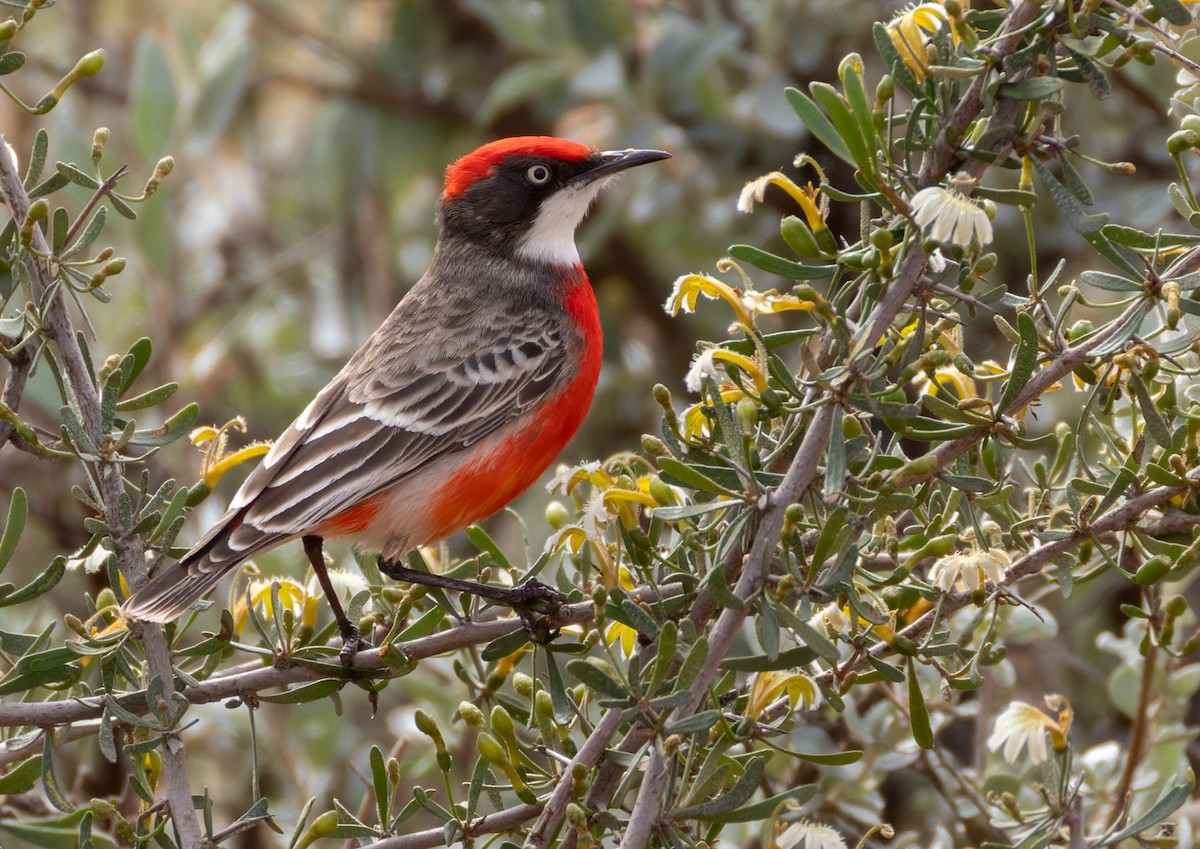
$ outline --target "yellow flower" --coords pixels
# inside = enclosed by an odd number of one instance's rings
[[[270,442],[254,442],[236,451],[226,453],[225,449],[229,433],[234,430],[245,432],[246,428],[245,421],[239,416],[227,422],[219,428],[206,426],[194,429],[189,436],[193,444],[199,447],[207,445],[201,462],[200,473],[201,482],[211,490],[228,470],[250,459],[267,453],[271,447]]]
[[[752,211],[754,204],[763,202],[767,187],[774,185],[786,191],[801,208],[809,227],[814,231],[826,227],[825,220],[828,213],[827,202],[820,194],[820,190],[809,183],[804,187],[800,187],[790,178],[778,171],[774,171],[746,184],[740,194],[737,204],[738,211],[748,213]],[[797,158],[797,166],[803,161]]]
[[[713,300],[720,299],[724,300],[733,308],[742,324],[749,326],[752,322],[752,318],[743,303],[740,291],[708,275],[696,274],[690,274],[679,277],[675,282],[672,291],[664,307],[670,316],[676,316],[681,311],[691,313],[695,311],[695,305],[700,295]]]
[[[886,27],[889,36],[904,62],[913,72],[919,82],[925,78],[928,66],[926,54],[927,34],[939,31],[943,25],[949,24],[950,18],[944,6],[939,3],[924,2],[901,11]],[[958,43],[958,35],[951,26],[952,38]]]
[[[631,657],[636,648],[638,635],[636,629],[614,620],[610,624],[606,630],[605,635],[606,642],[611,645],[615,643],[619,644],[620,650],[625,658]],[[618,571],[618,583],[627,592],[633,590],[634,586],[633,577],[626,567],[620,567]]]
[[[932,376],[920,375],[915,379],[923,394],[936,395],[940,391],[952,390],[951,394],[959,400],[975,399],[979,397],[974,378],[964,373],[953,364],[936,368]]]
[[[305,585],[293,578],[284,576],[254,578],[248,586],[249,604],[257,606],[264,618],[271,619],[274,615],[273,588],[278,587],[277,594],[281,608],[293,611],[302,627],[314,628],[323,592],[313,575]],[[328,568],[327,573],[332,585],[340,597],[347,598],[366,588],[366,583],[360,575],[343,569]],[[246,593],[242,593],[233,604],[234,632],[241,635],[248,617]]]
[[[773,670],[756,674],[748,696],[746,714],[749,718],[757,720],[777,697],[786,690],[791,709],[812,709],[821,703],[821,694],[819,689],[811,678],[799,673],[782,670]]]
[[[760,314],[773,314],[785,311],[798,311],[813,312],[817,310],[817,305],[815,301],[803,299],[793,294],[789,295],[781,295],[773,288],[761,293],[754,290],[748,290],[742,294],[742,303],[749,311]]]
[[[761,393],[767,386],[767,378],[764,365],[754,359],[727,349],[714,347],[697,354],[693,360],[685,379],[685,385],[691,392],[701,392],[704,377],[708,377],[719,383],[722,377],[716,365],[717,360],[731,363],[751,377],[757,390]]]

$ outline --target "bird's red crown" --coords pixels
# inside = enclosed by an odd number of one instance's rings
[[[455,198],[463,194],[476,182],[489,176],[495,166],[511,156],[542,156],[568,162],[576,162],[594,153],[595,149],[583,144],[559,138],[544,136],[522,136],[502,139],[489,143],[458,159],[447,168],[443,198],[448,199]]]

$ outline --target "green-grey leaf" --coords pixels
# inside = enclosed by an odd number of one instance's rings
[[[806,94],[794,87],[785,88],[786,98],[808,130],[833,153],[848,164],[857,167],[857,164],[849,148],[834,125],[816,103]]]
[[[328,696],[337,691],[344,684],[343,680],[335,678],[327,678],[293,687],[282,693],[267,695],[259,694],[259,700],[277,704],[299,704],[314,701]]]
[[[53,765],[53,757],[52,734],[45,734],[41,764],[41,774],[44,793],[53,806],[59,810],[68,813],[74,811],[75,807],[64,794],[58,782]]]
[[[833,265],[807,265],[784,258],[750,245],[738,244],[730,247],[729,254],[733,258],[750,264],[764,271],[793,280],[816,280],[830,277],[836,269]]]
[[[38,597],[52,589],[62,578],[66,570],[66,556],[59,555],[54,558],[48,568],[41,574],[24,586],[8,595],[0,598],[0,607],[6,607],[20,604]]]
[[[725,814],[729,814],[749,800],[756,790],[765,770],[766,757],[758,756],[751,759],[745,766],[743,773],[729,790],[719,797],[672,812],[672,819],[713,819]]]
[[[1038,359],[1038,338],[1036,325],[1032,317],[1026,313],[1021,313],[1017,316],[1020,339],[1009,378],[1006,382],[997,406],[997,411],[1002,414],[1007,412],[1031,377]]]
[[[4,570],[15,551],[25,526],[28,511],[27,498],[24,489],[18,486],[13,491],[3,533],[0,537],[0,573]]]
[[[1151,808],[1122,830],[1105,836],[1093,845],[1097,847],[1109,846],[1131,837],[1156,825],[1182,806],[1190,797],[1195,784],[1194,774],[1188,768],[1182,781],[1174,781],[1164,789],[1158,799]]]
[[[1132,292],[1139,292],[1143,290],[1143,282],[1139,280],[1134,280],[1115,274],[1097,271],[1084,271],[1080,276],[1083,281],[1097,288],[1109,291]]]
[[[908,674],[908,702],[912,734],[914,739],[920,747],[927,750],[933,747],[934,740],[928,712],[918,679],[916,662],[910,659]]]
[[[32,789],[36,784],[41,772],[42,754],[36,754],[22,761],[11,770],[0,777],[0,795],[7,795],[23,793]]]
[[[1050,97],[1062,89],[1064,83],[1062,79],[1055,77],[1043,76],[1029,78],[1013,83],[1002,84],[997,91],[997,95],[1012,99],[1025,101],[1040,100]]]
[[[1193,21],[1191,14],[1179,0],[1150,0],[1151,5],[1167,20],[1171,23],[1178,26],[1185,26]]]

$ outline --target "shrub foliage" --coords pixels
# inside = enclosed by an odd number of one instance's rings
[[[164,628],[125,623],[119,605],[160,560],[180,555],[176,535],[226,471],[265,450],[227,447],[239,424],[195,429],[199,407],[142,378],[153,351],[172,340],[145,338],[114,355],[89,333],[89,313],[113,309],[109,288],[126,264],[105,241],[110,214],[133,219],[174,165],[163,157],[140,190],[104,156],[109,130],[95,130],[89,161],[50,163],[48,134],[0,159],[7,222],[0,233],[0,345],[8,368],[0,398],[0,457],[18,451],[77,468],[76,512],[91,541],[42,567],[26,560],[21,539],[31,507],[24,488],[13,487],[0,540],[0,567],[20,579],[0,586],[0,724],[3,730],[0,833],[31,846],[205,846],[248,837],[293,847],[355,838],[359,845],[712,846],[721,840],[777,846],[912,845],[1046,846],[1189,845],[1192,824],[1176,815],[1192,793],[1186,703],[1199,686],[1197,619],[1185,594],[1200,562],[1200,398],[1195,389],[1200,319],[1200,208],[1187,170],[1200,146],[1200,44],[1188,6],[1174,0],[1071,3],[1014,2],[979,9],[951,0],[918,5],[872,28],[876,56],[846,55],[835,78],[785,91],[808,134],[796,160],[746,186],[737,207],[761,217],[786,204],[775,243],[734,245],[714,272],[681,275],[665,304],[678,323],[697,310],[730,321],[726,337],[699,343],[682,402],[660,384],[661,429],[627,452],[560,471],[545,513],[555,533],[517,557],[476,526],[467,532],[476,554],[457,561],[434,549],[411,555],[432,568],[512,583],[537,574],[571,596],[546,624],[562,634],[536,647],[508,612],[385,581],[366,557],[348,603],[374,644],[347,675],[337,661],[336,629],[311,581],[241,571],[226,599]],[[302,806],[260,786],[253,734],[243,799],[216,804],[186,763],[207,737],[194,705],[243,705],[252,731],[257,713],[373,707],[424,672],[459,689],[454,715],[418,707],[404,744],[371,746],[356,797],[315,796]],[[1111,94],[1111,80],[1129,63],[1168,64],[1179,73],[1168,106],[1179,127],[1164,143],[1178,178],[1164,186],[1098,156],[1072,128]],[[78,79],[101,71],[103,52],[87,53],[47,96],[21,100],[24,31],[54,13],[33,2],[0,31],[5,94],[33,116],[53,109]],[[1120,594],[1119,621],[1088,625],[1106,687],[1080,688],[1052,662],[1062,632],[1103,594]],[[1116,222],[1087,186],[1093,175],[1117,176],[1164,200],[1161,227]],[[153,458],[189,436],[206,450],[197,482],[162,479]],[[58,421],[35,425],[21,416],[28,381],[46,378],[57,393]],[[65,765],[101,759],[119,771],[118,786],[92,796]],[[1088,247],[1092,262],[1068,268],[1045,223]],[[991,252],[998,239],[1026,241],[1024,268]],[[46,616],[50,592],[72,595],[75,613]],[[90,590],[73,563],[99,571]]]

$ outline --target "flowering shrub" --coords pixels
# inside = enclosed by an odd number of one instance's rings
[[[100,309],[122,265],[108,248],[90,255],[109,209],[131,217],[172,169],[164,158],[139,196],[121,195],[102,155],[109,131],[96,131],[89,168],[63,163],[43,181],[48,139],[0,160],[0,184],[10,219],[0,234],[0,342],[8,368],[0,408],[0,449],[78,465],[88,543],[22,586],[0,586],[0,606],[22,613],[0,629],[4,741],[0,832],[34,846],[213,846],[253,828],[253,839],[300,847],[349,840],[380,847],[479,845],[507,833],[525,847],[762,845],[775,847],[1192,845],[1189,701],[1200,687],[1200,632],[1188,595],[1200,558],[1200,398],[1196,394],[1200,210],[1190,178],[1200,143],[1200,36],[1178,0],[1071,4],[1019,1],[983,9],[948,0],[911,7],[873,30],[877,57],[845,56],[836,80],[787,89],[786,99],[807,130],[792,162],[747,185],[735,207],[749,216],[781,217],[777,244],[732,246],[713,272],[680,275],[664,306],[678,326],[715,313],[728,332],[699,344],[680,397],[659,385],[660,430],[616,456],[560,470],[544,514],[554,533],[517,557],[479,527],[466,533],[477,553],[464,561],[439,548],[411,554],[416,565],[508,583],[539,574],[570,597],[546,624],[560,636],[538,647],[505,611],[386,581],[369,561],[335,581],[373,645],[347,674],[337,661],[336,629],[312,581],[245,565],[225,599],[170,626],[127,629],[118,605],[158,558],[179,555],[175,535],[231,468],[264,453],[263,444],[228,450],[240,422],[194,430],[195,405],[135,422],[173,397],[175,384],[135,390],[151,344],[94,362],[65,302]],[[456,712],[417,709],[389,757],[376,741],[366,756],[358,805],[325,788],[304,804],[260,785],[255,717],[271,705],[332,709],[422,688],[454,691]],[[1117,223],[1096,207],[1087,172],[1135,179],[1128,163],[1102,161],[1072,129],[1129,64],[1169,64],[1177,74],[1168,109],[1179,128],[1161,142],[1178,181],[1141,187],[1162,197],[1160,222]],[[245,804],[222,822],[185,760],[206,742],[187,711],[213,701],[247,707],[252,732]],[[34,621],[71,560],[93,566],[102,588],[85,596],[87,617],[63,615],[69,636]],[[70,741],[82,741],[125,779],[116,791],[91,796],[61,768]],[[150,456],[190,432],[203,454],[195,484],[156,479]],[[52,374],[62,421],[37,429],[19,407],[34,365]],[[0,540],[0,568],[19,562],[29,503],[14,488]],[[1067,268],[1042,237],[1047,219],[1061,222],[1093,255],[1089,267]],[[1081,622],[1096,656],[1088,689],[1071,675],[1064,633]],[[38,12],[34,5],[2,26],[0,73],[20,69],[12,43]],[[91,53],[29,112],[48,110],[103,59]],[[45,201],[73,183],[92,193],[75,214]],[[1002,263],[996,243],[1024,239],[1025,267]]]

